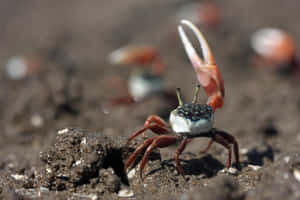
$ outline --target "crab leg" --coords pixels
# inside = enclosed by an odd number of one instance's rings
[[[129,166],[133,163],[141,152],[145,149],[152,143],[154,138],[150,138],[146,140],[145,140],[143,144],[139,145],[132,155],[129,157],[125,164],[125,172]]]
[[[209,46],[206,40],[203,35],[197,27],[189,21],[185,20],[182,20],[181,23],[191,29],[196,36],[201,46],[203,56],[203,60],[199,57],[195,49],[192,45],[181,25],[178,26],[178,30],[186,52],[194,68],[197,75],[197,78],[201,85],[204,89],[208,97],[208,104],[215,110],[218,108],[222,107],[223,103],[223,99],[225,95],[225,91],[223,82],[222,78],[211,51]]]
[[[169,146],[177,142],[177,137],[175,136],[166,135],[162,135],[153,138],[153,141],[150,146],[149,145],[146,151],[140,164],[140,175],[141,179],[143,178],[142,175],[143,170],[149,159],[149,157],[152,151],[156,148],[161,148]]]
[[[232,146],[233,144],[233,149],[237,166],[240,167],[239,157],[239,153],[238,144],[234,137],[231,135],[223,131],[218,131],[214,134],[216,135],[212,138],[215,142],[220,144],[226,148],[227,148],[229,154],[228,156],[227,167],[228,169],[231,165],[231,160]]]
[[[209,143],[205,149],[199,152],[199,154],[203,154],[207,152],[210,148],[214,141],[212,138]]]
[[[170,130],[166,128],[168,126],[166,122],[158,116],[154,115],[152,115],[148,117],[144,124],[144,126],[143,128],[139,130],[135,133],[128,139],[127,144],[133,139],[139,135],[143,133],[144,135],[145,133],[145,131],[149,129],[153,131],[155,133],[161,135],[161,134],[165,134],[170,132]]]
[[[155,48],[147,46],[128,46],[116,50],[112,52],[109,56],[109,60],[112,64],[133,65],[139,65],[142,67],[144,67],[148,65],[151,66],[152,72],[157,75],[162,75],[164,71],[165,66],[159,54]]]
[[[176,166],[179,172],[183,177],[184,173],[184,172],[182,167],[180,163],[179,157],[180,155],[184,150],[186,146],[190,141],[191,143],[191,139],[187,139],[187,138],[183,140],[177,148],[176,150],[175,157]]]

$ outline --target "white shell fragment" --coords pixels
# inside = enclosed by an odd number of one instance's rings
[[[242,155],[245,155],[250,151],[246,148],[242,148],[241,147],[240,152]]]
[[[290,159],[290,158],[291,157],[288,156],[284,157],[284,159],[285,163],[289,163]]]
[[[82,162],[82,160],[78,160],[75,162],[75,166],[80,165]]]
[[[52,173],[52,172],[51,168],[46,168],[46,172],[48,173]]]
[[[128,179],[133,179],[135,177],[136,173],[136,169],[134,167],[133,169],[129,171],[127,175]]]
[[[81,142],[80,144],[82,145],[86,145],[87,144],[87,140],[86,137],[84,137]]]
[[[237,175],[238,174],[238,170],[235,168],[231,167],[228,169],[226,168],[221,170],[220,172],[223,173],[227,173],[233,175]]]
[[[123,189],[119,191],[118,194],[119,197],[133,197],[134,195],[133,191],[128,189]]]
[[[62,129],[57,132],[59,136],[60,135],[70,132],[69,131],[69,129],[67,128],[63,129]]]
[[[231,167],[228,169],[228,173],[233,175],[237,175],[238,174],[238,170],[235,168]]]
[[[28,69],[28,67],[26,61],[23,57],[19,56],[15,56],[11,58],[10,58],[7,63],[6,66],[6,70],[8,75],[11,79],[18,80],[22,79],[26,76]]]
[[[17,174],[11,174],[11,178],[12,176],[15,180],[19,181],[23,181],[28,178],[26,177],[28,176]]]
[[[252,165],[250,164],[247,166],[256,171],[260,169],[262,167],[258,165]]]
[[[293,174],[295,178],[299,183],[300,181],[300,170],[298,169],[294,169],[293,172]]]
[[[37,127],[42,127],[44,123],[44,119],[40,116],[42,115],[36,114],[35,114],[31,117],[31,121],[30,119],[32,126],[39,128]]]

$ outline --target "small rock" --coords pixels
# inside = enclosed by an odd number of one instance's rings
[[[256,171],[262,167],[258,165],[252,165],[250,164],[247,166]]]
[[[49,189],[45,187],[40,187],[40,189],[39,187],[40,191],[49,191]]]
[[[284,161],[287,163],[289,163],[290,159],[290,158],[291,157],[288,156],[284,157]]]
[[[37,128],[43,126],[44,122],[44,119],[38,114],[34,114],[31,118],[31,122],[32,126],[37,127]]]
[[[69,129],[67,128],[60,130],[57,132],[59,136],[60,135],[70,132],[69,131]]]
[[[19,56],[15,56],[11,58],[10,58],[7,63],[6,68],[7,73],[10,78],[15,80],[19,80],[24,78],[27,74],[28,68],[28,66],[25,59],[23,57]]]
[[[135,168],[131,170],[130,170],[127,175],[128,179],[130,179],[134,178],[134,177],[136,173],[136,169]]]
[[[240,152],[242,155],[246,155],[247,154],[249,150],[246,148],[242,148],[241,147]]]
[[[238,170],[235,168],[231,167],[228,169],[228,173],[233,175],[237,175],[238,174]]]
[[[294,169],[293,172],[293,174],[295,178],[299,183],[300,181],[300,170],[298,169]]]
[[[225,168],[227,169],[223,169],[219,172],[224,173],[228,173],[232,175],[237,175],[238,174],[238,170],[236,168],[230,167],[229,169]]]
[[[17,174],[11,174],[11,178],[12,176],[15,180],[19,181],[23,181],[28,178],[26,177],[28,176]]]
[[[119,191],[118,194],[119,197],[133,197],[134,195],[133,191],[128,189],[123,189]]]

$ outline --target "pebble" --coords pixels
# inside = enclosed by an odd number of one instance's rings
[[[134,178],[135,174],[136,174],[136,170],[134,167],[133,169],[129,171],[127,175],[128,179],[130,179]]]
[[[52,173],[52,172],[51,168],[46,168],[47,173]]]
[[[262,167],[258,165],[252,165],[250,164],[247,166],[256,171]]]
[[[223,169],[219,172],[226,173],[228,173],[232,175],[237,175],[238,174],[238,170],[235,168],[231,167],[228,169]]]
[[[290,159],[290,158],[291,157],[288,156],[284,157],[284,161],[287,163],[289,163]]]
[[[21,181],[19,180],[23,181],[28,178],[24,175],[16,174],[11,174],[11,178],[12,177],[16,180]]]
[[[241,147],[240,152],[242,155],[246,155],[247,154],[249,150],[246,148],[242,148]]]
[[[45,187],[40,187],[39,189],[42,191],[49,191],[49,189]]]
[[[84,137],[81,142],[80,144],[82,145],[86,145],[87,144],[87,140],[86,137]]]
[[[300,170],[298,169],[294,169],[293,172],[293,174],[295,178],[299,183],[300,181]]]
[[[82,162],[82,160],[78,160],[75,162],[75,166],[80,165]]]
[[[37,127],[37,128],[43,126],[44,122],[44,119],[38,114],[34,114],[31,118],[30,122],[31,121],[32,126]]]
[[[6,70],[8,75],[11,79],[18,80],[22,79],[27,75],[28,67],[26,61],[23,57],[19,56],[15,56],[11,58],[10,58],[7,63],[6,66]]]
[[[69,131],[69,129],[67,128],[60,130],[57,132],[59,136],[60,135],[70,132]]]
[[[228,173],[233,175],[237,175],[238,174],[238,170],[235,168],[231,167],[228,169]]]
[[[133,197],[134,195],[133,191],[128,189],[123,189],[119,191],[118,194],[119,197]]]

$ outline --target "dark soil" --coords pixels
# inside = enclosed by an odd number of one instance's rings
[[[201,28],[210,44],[225,82],[226,95],[224,107],[216,112],[215,126],[234,135],[239,142],[242,170],[228,174],[224,170],[228,153],[223,147],[215,144],[207,154],[198,154],[208,143],[208,139],[195,139],[181,156],[186,181],[178,174],[173,159],[176,147],[155,150],[144,170],[144,181],[140,180],[138,171],[127,176],[124,172],[124,163],[137,145],[142,142],[142,138],[135,139],[129,146],[125,145],[127,138],[142,126],[148,115],[157,114],[167,119],[169,111],[176,107],[174,99],[175,88],[180,87],[185,101],[191,101],[197,81],[191,65],[186,56],[176,30],[179,22],[175,15],[184,5],[197,1],[164,0],[140,1],[136,0],[87,2],[78,0],[71,2],[66,0],[54,2],[5,0],[0,2],[0,62],[3,67],[0,70],[0,124],[2,128],[0,144],[0,199],[119,199],[122,191],[132,192],[132,199],[233,199],[237,200],[260,199],[284,199],[295,200],[300,198],[300,181],[296,179],[295,172],[300,170],[300,127],[299,122],[300,110],[299,75],[295,73],[287,75],[256,69],[252,60],[253,53],[250,47],[249,39],[252,33],[259,28],[272,26],[281,28],[291,33],[300,48],[299,5],[298,0],[285,1],[273,0],[214,1],[221,9],[222,22],[214,28]],[[110,81],[115,78],[127,79],[131,68],[114,66],[107,62],[107,55],[113,50],[127,44],[150,44],[157,47],[167,65],[165,77],[165,93],[150,97],[146,100],[130,106],[110,106],[110,100],[122,93],[109,85]],[[12,56],[24,56],[38,64],[34,70],[21,80],[11,80],[5,70],[6,63]],[[205,102],[206,96],[202,93],[200,101]],[[136,161],[133,170],[137,170],[139,165]]]

